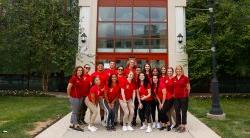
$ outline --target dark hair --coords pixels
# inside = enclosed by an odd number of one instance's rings
[[[156,70],[157,70],[158,74],[158,78],[160,74],[160,72],[159,68],[155,67],[151,70],[152,74],[153,77],[153,71]]]
[[[112,76],[115,75],[117,79],[116,83],[117,82],[118,84],[118,78],[116,74],[111,74],[108,79],[108,87],[111,88],[112,86]]]
[[[92,82],[92,86],[96,85],[95,84],[96,79],[99,78],[100,81],[100,77],[94,77]]]
[[[124,67],[122,66],[118,66],[117,69],[121,68],[122,67],[124,71]]]
[[[167,75],[167,69],[169,69],[165,66],[162,66],[160,69],[160,75],[163,75],[162,71],[161,72],[162,68],[165,68],[166,69],[166,73],[164,75]]]
[[[158,92],[158,88],[159,88],[159,81],[161,81],[159,80],[159,76],[158,75],[154,75],[152,76],[152,86],[151,86],[151,92],[153,97],[157,96],[155,95],[154,91],[155,87],[156,87],[156,92]],[[157,77],[158,81],[157,84],[155,85],[155,83],[153,82],[153,78],[155,76]],[[157,87],[156,86],[157,86]]]
[[[80,68],[82,68],[82,72],[83,70],[81,77],[83,76],[84,72],[84,70],[82,66],[76,66],[72,73],[72,76],[76,76],[77,74],[77,70]]]
[[[91,66],[88,64],[86,64],[82,67]]]
[[[151,69],[151,65],[148,63],[147,63],[145,64],[144,65],[142,72],[145,73],[146,77],[147,76],[145,66],[148,65],[150,66],[149,73],[150,78],[152,75]]]
[[[139,77],[140,77],[140,74],[143,74],[145,78],[143,81],[143,84],[146,89],[149,83],[149,81],[145,73],[141,72],[138,76],[139,81],[138,82],[138,86],[140,86],[141,81]]]
[[[102,65],[104,66],[104,63],[100,61],[98,62],[97,62],[96,66],[97,64],[97,66],[101,64]]]

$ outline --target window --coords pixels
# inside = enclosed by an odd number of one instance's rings
[[[131,21],[132,19],[132,8],[130,7],[117,7],[116,10],[116,21]]]
[[[113,7],[99,7],[99,19],[98,17],[99,21],[114,21],[115,8]]]

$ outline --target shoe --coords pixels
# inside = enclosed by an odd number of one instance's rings
[[[127,130],[132,131],[134,130],[131,126],[127,126]]]
[[[164,127],[159,128],[159,130],[163,130],[167,128],[163,126]]]
[[[132,126],[136,126],[136,121],[132,121],[131,125],[132,123]]]
[[[70,128],[77,131],[82,131],[83,133],[84,129],[79,126],[72,125],[68,127]]]
[[[117,126],[118,123],[116,122],[114,122],[114,126]]]
[[[92,126],[88,126],[88,130],[92,131],[90,132],[94,132],[98,129],[94,129],[96,128]]]
[[[161,128],[161,124],[158,122],[156,125],[157,129],[160,129]]]
[[[111,126],[111,130],[116,131],[116,130],[115,126]]]
[[[120,125],[123,126],[123,122],[120,122]]]
[[[147,128],[147,127],[144,122],[141,128],[140,126],[140,130],[143,130]]]
[[[156,124],[157,123],[153,122],[152,128],[156,128]]]
[[[107,126],[106,121],[102,120],[104,121],[101,121],[102,126],[106,127]]]
[[[127,129],[128,131],[127,126],[123,126],[122,129],[123,131],[127,131]]]
[[[178,130],[179,133],[182,133],[186,131],[186,128],[184,127],[180,127]]]
[[[148,126],[146,132],[147,133],[153,132],[152,131],[152,130],[151,126]]]
[[[80,125],[86,125],[87,123],[83,120],[84,121],[81,120],[79,121],[78,121]]]
[[[109,131],[112,129],[110,128],[112,127],[108,126],[105,128]]]
[[[166,127],[168,132],[169,131],[171,130],[171,125],[169,125]]]

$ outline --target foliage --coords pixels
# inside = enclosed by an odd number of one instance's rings
[[[216,36],[215,36],[217,51],[216,50],[217,62],[217,72],[219,79],[227,76],[242,77],[250,77],[249,70],[250,72],[250,60],[247,58],[250,54],[250,10],[249,8],[250,4],[250,0],[215,0],[215,6],[214,10],[215,16],[215,30]],[[211,76],[211,44],[210,27],[210,23],[209,12],[206,10],[198,10],[201,9],[208,9],[208,5],[207,1],[201,0],[188,0],[187,11],[187,51],[189,55],[189,67],[190,75],[193,80],[209,79],[209,76]]]
[[[17,96],[28,97],[32,97],[30,96],[34,97],[38,96],[39,97],[54,97],[54,96],[48,93],[42,91],[38,91],[32,90],[34,91],[26,90],[13,90],[15,91],[11,90],[0,90],[0,96]]]
[[[29,74],[32,72],[40,72],[43,77],[43,90],[48,91],[48,77],[51,72],[58,72],[62,70],[67,73],[71,72],[75,62],[75,54],[77,49],[78,23],[78,10],[76,9],[70,11],[65,14],[64,10],[63,0],[16,0],[14,1],[4,1],[2,5],[3,5],[5,11],[4,15],[1,19],[2,23],[1,27],[3,31],[0,35],[1,36],[0,47],[0,51],[5,54],[0,55],[0,58],[4,60],[0,64],[2,73],[25,73]]]

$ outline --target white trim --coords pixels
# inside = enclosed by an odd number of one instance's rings
[[[116,47],[115,52],[132,52],[132,49],[122,48],[117,48]]]
[[[142,52],[149,53],[149,49],[133,49],[133,52]]]
[[[167,53],[167,49],[151,49],[151,52],[154,53]]]
[[[112,48],[99,48],[98,47],[97,52],[114,52],[114,49]]]

